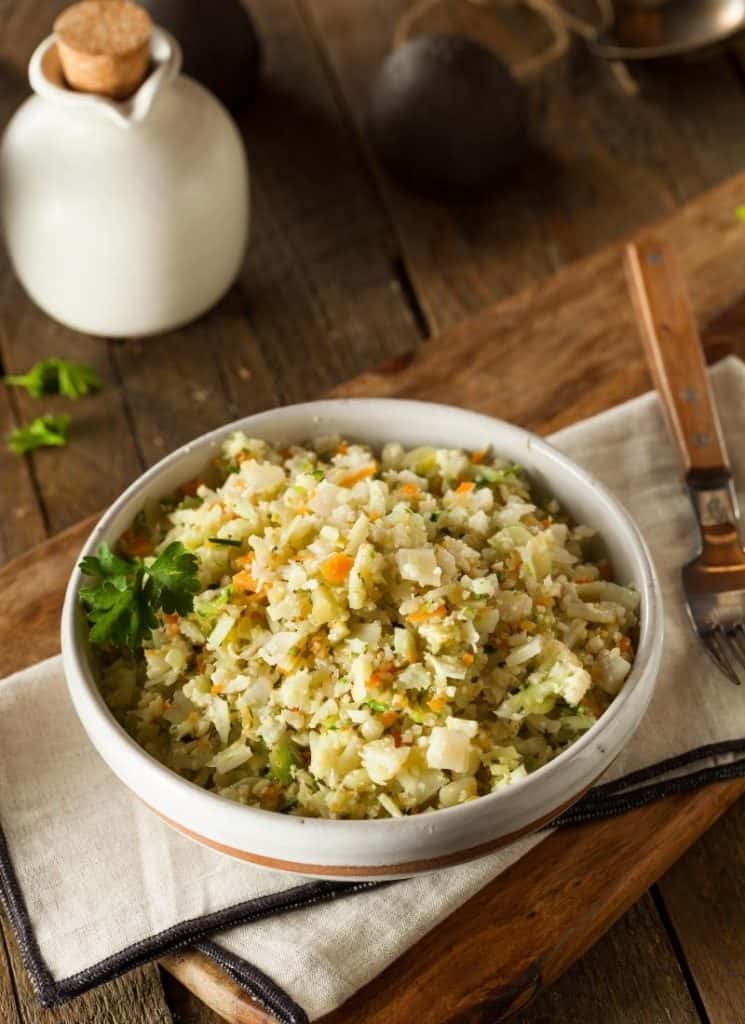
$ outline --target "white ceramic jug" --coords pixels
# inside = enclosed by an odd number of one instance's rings
[[[35,50],[28,69],[34,95],[25,101],[10,121],[0,147],[0,210],[7,248],[15,271],[31,297],[46,313],[74,329],[111,337],[143,336],[166,330],[190,321],[213,305],[233,283],[242,261],[249,221],[248,169],[242,141],[232,120],[216,98],[196,82],[180,74],[181,52],[176,40],[155,26],[150,37],[150,72],[132,97],[123,102],[67,88],[52,35]]]

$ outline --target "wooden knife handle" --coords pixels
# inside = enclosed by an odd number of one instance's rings
[[[625,263],[630,293],[651,373],[680,454],[686,479],[698,476],[729,475],[728,459],[710,386],[698,330],[683,278],[670,242],[649,234],[627,246]]]

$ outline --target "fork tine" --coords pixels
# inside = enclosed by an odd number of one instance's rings
[[[705,634],[702,638],[710,655],[723,673],[733,684],[740,685],[741,681],[733,665],[731,658],[732,645],[728,641],[726,633],[720,625]]]
[[[723,674],[730,678],[730,674],[726,665],[723,661],[720,655],[713,631],[710,631],[700,634],[703,643],[707,653],[711,658]]]
[[[734,654],[740,666],[745,670],[745,630],[742,623],[735,625],[727,635],[729,640],[729,648]]]
[[[740,623],[733,629],[732,633],[733,645],[744,666],[745,664],[745,624]]]
[[[738,669],[738,662],[740,662],[740,651],[733,639],[723,626],[719,625],[715,630],[721,643],[721,648],[722,656],[728,667],[735,685],[741,685],[742,679],[741,673]]]

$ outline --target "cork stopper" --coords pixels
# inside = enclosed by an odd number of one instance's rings
[[[54,28],[59,56],[66,81],[71,88],[81,92],[94,93],[119,100],[125,99],[134,93],[147,75],[150,56],[150,38],[152,22],[147,11],[129,0],[84,0],[65,9],[55,21]]]

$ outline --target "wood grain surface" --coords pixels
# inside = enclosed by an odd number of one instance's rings
[[[634,100],[621,95],[604,68],[575,51],[552,78],[534,115],[535,152],[526,165],[492,197],[476,204],[437,204],[405,193],[381,173],[364,141],[364,112],[369,85],[407,0],[258,0],[251,2],[267,55],[262,87],[253,108],[240,118],[253,174],[253,239],[240,280],[217,310],[180,332],[139,344],[87,338],[50,323],[24,296],[0,255],[0,361],[10,372],[46,355],[74,357],[96,365],[107,386],[103,396],[75,405],[71,444],[64,452],[41,452],[20,461],[0,446],[0,562],[22,553],[49,535],[104,507],[145,465],[207,427],[278,402],[314,397],[324,388],[419,346],[419,342],[658,216],[745,167],[745,135],[737,129],[745,112],[740,56],[722,53],[699,63],[668,63],[635,71],[641,88]],[[709,890],[705,915],[683,881],[674,888],[663,886],[519,1019],[524,1024],[658,1023],[707,1017],[715,1024],[745,1020],[745,979],[731,969],[734,948],[745,945],[745,924]],[[546,345],[546,353],[510,342],[504,320],[479,332],[465,354],[483,374],[477,386],[468,387],[440,347],[440,368],[423,388],[455,376],[446,400],[479,405],[490,381],[513,382],[512,364],[531,358],[544,384],[515,397],[514,416],[545,431],[612,402],[646,386],[645,370],[623,307],[617,323],[591,338],[578,366],[562,357],[561,344]],[[163,989],[153,968],[140,970],[62,1009],[39,1013],[7,932],[7,951],[0,936],[0,1021],[109,1024],[177,1019],[194,1024],[216,1024],[217,1016],[169,979]],[[739,181],[698,213],[687,211],[670,227],[691,279],[695,309],[707,319],[732,304],[743,263],[735,206],[743,202],[745,187]],[[0,0],[0,123],[28,93],[25,62],[67,0]],[[0,388],[0,432],[58,404],[39,405]],[[745,327],[743,307],[735,307],[708,331],[709,354],[722,353]],[[740,857],[736,826],[704,840],[719,876]],[[375,374],[357,387],[406,394],[407,376]],[[516,325],[534,302],[548,316],[540,286],[502,311]],[[618,257],[610,253],[584,269],[576,291],[588,290]],[[461,28],[458,2],[449,0],[432,26]],[[547,287],[559,307],[572,282],[561,276]],[[603,998],[594,1001],[585,993],[588,976],[602,979]],[[618,957],[630,936],[648,955]],[[32,572],[60,590],[51,564]],[[569,314],[557,323],[560,339],[573,339]],[[575,301],[572,316],[592,317],[595,307]],[[728,900],[743,889],[721,882]],[[622,289],[609,292],[609,303],[623,303]],[[32,600],[30,614],[44,617]]]

